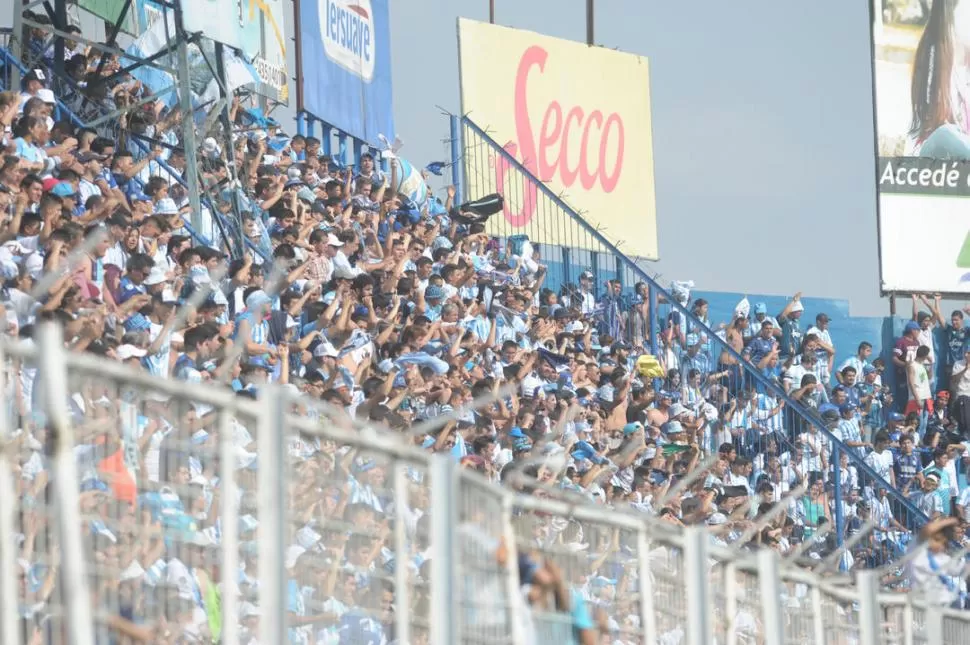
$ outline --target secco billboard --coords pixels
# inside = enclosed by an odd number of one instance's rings
[[[623,239],[623,249],[635,257],[658,260],[648,59],[643,57],[466,19],[458,19],[462,111],[531,172],[613,241]],[[533,241],[558,245],[571,245],[564,237],[568,226],[545,228],[538,234],[527,226],[535,214],[536,199],[506,200],[504,231],[528,233]],[[504,178],[476,178],[465,162],[469,196],[482,196],[505,184]],[[494,166],[500,173],[504,165],[496,162]],[[512,202],[522,205],[513,212]]]
[[[970,103],[970,61],[966,54],[970,45],[970,0],[945,0],[881,0],[872,14],[874,55],[873,69],[878,157],[877,170],[881,288],[884,293],[942,292],[956,295],[970,293]]]
[[[382,134],[390,140],[394,139],[390,50],[390,32],[388,0],[301,0],[300,19],[303,97],[304,105],[300,107],[314,116],[360,140],[373,144],[378,141],[377,134]]]

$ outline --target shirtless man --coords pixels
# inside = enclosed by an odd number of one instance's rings
[[[725,349],[721,353],[719,359],[719,370],[728,372],[726,379],[723,383],[730,392],[736,392],[741,388],[743,381],[743,372],[737,358]],[[744,348],[743,334],[749,323],[747,317],[737,316],[726,330],[725,337],[726,342],[739,356]]]

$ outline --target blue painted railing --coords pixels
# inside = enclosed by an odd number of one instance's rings
[[[798,434],[812,426],[832,445],[831,464],[835,499],[842,500],[842,469],[839,458],[846,454],[849,464],[857,469],[860,486],[887,490],[896,519],[914,529],[929,521],[902,493],[880,477],[860,456],[832,434],[815,414],[787,394],[780,386],[747,361],[689,308],[682,304],[612,241],[595,228],[468,117],[455,118],[460,121],[460,155],[453,155],[453,163],[462,164],[465,199],[474,199],[497,191],[505,197],[506,211],[491,218],[488,223],[490,233],[498,237],[525,234],[538,245],[542,260],[548,267],[545,286],[557,287],[577,282],[580,272],[589,269],[596,277],[595,284],[601,293],[606,279],[617,280],[625,292],[639,292],[638,301],[649,302],[649,315],[640,328],[628,321],[637,317],[628,307],[622,334],[654,355],[661,351],[659,335],[672,329],[705,336],[706,344],[702,351],[710,360],[712,372],[726,371],[730,374],[715,387],[719,401],[742,400],[746,393],[765,393],[784,404],[781,432],[771,435],[792,451],[792,460],[800,459]],[[836,503],[834,520],[840,545],[845,532],[842,504]],[[767,438],[755,437],[754,454],[768,450]],[[636,234],[636,216],[631,212],[628,236]]]
[[[208,196],[202,196],[202,202],[208,209],[213,220],[220,229],[226,249],[232,249],[225,230],[235,224],[226,221],[218,211]],[[56,98],[57,119],[69,119],[74,126],[81,128],[87,125],[67,107],[60,99]],[[0,59],[7,70],[11,65],[18,68],[23,75],[27,72],[26,67],[8,49],[0,48]],[[156,160],[157,164],[170,178],[184,187],[188,189],[188,184],[179,172],[161,160]],[[214,247],[213,241],[197,231],[187,222],[183,222],[183,227],[196,242],[205,246]],[[267,252],[248,238],[243,236],[244,244],[265,261],[270,263],[271,259]],[[129,136],[128,141],[132,142],[144,155],[150,152],[147,145],[137,137]],[[2,85],[7,86],[9,75],[3,79]]]

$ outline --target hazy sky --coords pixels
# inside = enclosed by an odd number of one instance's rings
[[[651,61],[655,172],[661,261],[650,266],[668,279],[693,279],[701,289],[780,294],[803,290],[807,295],[850,299],[853,315],[887,314],[888,302],[879,298],[873,149],[870,41],[866,1],[826,0],[799,3],[758,0],[735,3],[664,0],[596,0],[596,44],[646,55]],[[390,0],[396,127],[405,144],[404,155],[419,163],[444,156],[448,124],[436,106],[459,111],[456,17],[488,20],[488,0]],[[496,0],[496,23],[570,39],[585,41],[585,0]]]

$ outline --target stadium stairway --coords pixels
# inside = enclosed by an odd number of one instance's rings
[[[461,159],[453,160],[464,165],[464,200],[474,199],[496,192],[503,195],[506,203],[504,217],[494,216],[488,223],[490,233],[500,237],[525,234],[539,249],[542,260],[548,267],[545,286],[557,290],[562,286],[577,282],[579,274],[587,269],[593,272],[598,294],[602,292],[606,280],[619,280],[629,305],[637,291],[650,302],[649,333],[644,330],[645,348],[657,355],[659,330],[676,313],[686,324],[686,332],[706,335],[711,365],[716,368],[719,362],[737,362],[745,375],[729,394],[734,397],[743,396],[743,391],[764,392],[784,403],[784,441],[795,457],[794,436],[814,425],[833,447],[831,463],[835,464],[835,499],[842,499],[841,455],[848,457],[847,465],[856,468],[860,488],[887,489],[895,519],[915,531],[929,520],[902,493],[880,477],[860,456],[832,434],[815,414],[808,410],[720,338],[713,328],[693,314],[686,299],[680,301],[622,251],[622,242],[610,240],[513,156],[506,147],[493,139],[486,130],[467,117],[451,117],[459,121]],[[838,544],[842,544],[846,519],[841,504],[836,504],[835,521]],[[636,235],[636,224],[632,221],[628,235]]]

